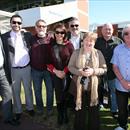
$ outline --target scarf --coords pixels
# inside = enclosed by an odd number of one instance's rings
[[[89,67],[95,69],[93,68],[98,68],[99,66],[99,60],[97,50],[93,48],[90,55],[90,58],[87,58],[90,60],[86,60],[86,54],[83,53],[83,48],[80,48],[80,49],[78,57],[76,64],[76,67],[80,70],[86,67]],[[96,106],[98,103],[98,80],[97,76],[93,75],[89,77],[90,81],[88,85],[88,91],[89,89],[91,93],[90,100],[90,106]],[[80,81],[82,77],[83,76],[78,76],[77,83],[77,94],[76,101],[77,103],[80,102],[79,106],[80,105],[79,107],[78,105],[79,109],[81,109],[82,93],[82,88],[83,88],[81,84],[80,85]]]

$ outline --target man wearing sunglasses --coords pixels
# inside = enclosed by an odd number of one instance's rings
[[[115,48],[111,62],[113,65],[113,69],[116,76],[116,88],[117,102],[119,111],[119,115],[118,119],[119,127],[118,127],[113,130],[125,130],[129,129],[127,124],[128,122],[128,99],[130,95],[130,25],[127,25],[127,26],[123,28],[122,33],[122,38],[123,36],[124,43],[123,43],[119,45]]]
[[[31,58],[32,76],[34,90],[36,102],[36,106],[37,112],[38,115],[42,115],[44,111],[44,105],[42,97],[42,81],[44,80],[45,85],[46,89],[46,96],[47,94],[46,105],[47,107],[46,116],[51,116],[52,112],[53,104],[53,89],[51,77],[50,73],[47,69],[47,64],[51,64],[51,60],[49,59],[52,59],[50,54],[51,52],[51,48],[50,41],[51,37],[50,36],[46,34],[47,28],[46,22],[44,20],[40,19],[36,21],[35,25],[36,35],[34,35],[34,38],[30,53]]]
[[[80,31],[80,24],[78,18],[74,17],[72,17],[69,22],[69,29],[68,36],[68,40],[70,40],[74,47],[74,49],[79,49],[81,47],[81,43],[82,41],[83,35]]]
[[[30,62],[29,50],[30,48],[32,37],[32,35],[28,32],[22,31],[22,20],[21,16],[17,15],[13,15],[10,20],[10,25],[12,29],[12,30],[2,35],[3,44],[8,44],[9,51],[8,54],[10,58],[11,65],[12,83],[13,81],[12,87],[13,91],[14,107],[14,112],[16,115],[16,119],[19,120],[23,111],[22,110],[22,106],[20,94],[21,90],[21,83],[23,84],[24,92],[25,92],[26,108],[27,112],[32,116],[34,115],[33,104],[32,90],[31,81],[31,69],[29,64]]]

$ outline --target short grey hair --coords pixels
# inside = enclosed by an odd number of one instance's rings
[[[128,24],[123,28],[122,33],[122,38],[124,38],[124,34],[126,31],[126,29],[130,28],[130,24]]]

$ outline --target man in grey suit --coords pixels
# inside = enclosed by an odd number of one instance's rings
[[[11,61],[11,74],[13,83],[12,86],[13,90],[14,108],[14,112],[16,115],[16,119],[19,120],[22,114],[23,110],[22,111],[22,106],[20,94],[21,88],[21,82],[23,85],[25,94],[26,108],[27,112],[32,116],[34,115],[33,104],[32,90],[31,81],[31,73],[30,60],[29,51],[32,38],[32,37],[31,33],[23,31],[22,30],[22,20],[21,16],[17,15],[13,15],[10,20],[10,25],[12,29],[12,30],[2,35],[3,44],[8,44],[9,48],[9,54],[8,52],[10,63]]]

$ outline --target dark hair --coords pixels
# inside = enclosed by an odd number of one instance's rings
[[[79,21],[79,19],[75,17],[71,17],[73,18],[70,18],[69,22],[75,21]]]
[[[65,33],[65,35],[63,39],[66,40],[67,36],[66,33],[67,35],[67,31],[65,26],[64,23],[57,23],[54,28],[54,30],[55,32],[57,28],[63,29],[63,30]]]
[[[36,21],[35,25],[36,27],[38,23],[41,22],[42,22],[46,24],[46,22],[42,19],[40,19]]]
[[[12,20],[12,19],[17,17],[21,19],[22,22],[22,17],[20,15],[16,14],[14,15],[10,18],[10,24]]]

